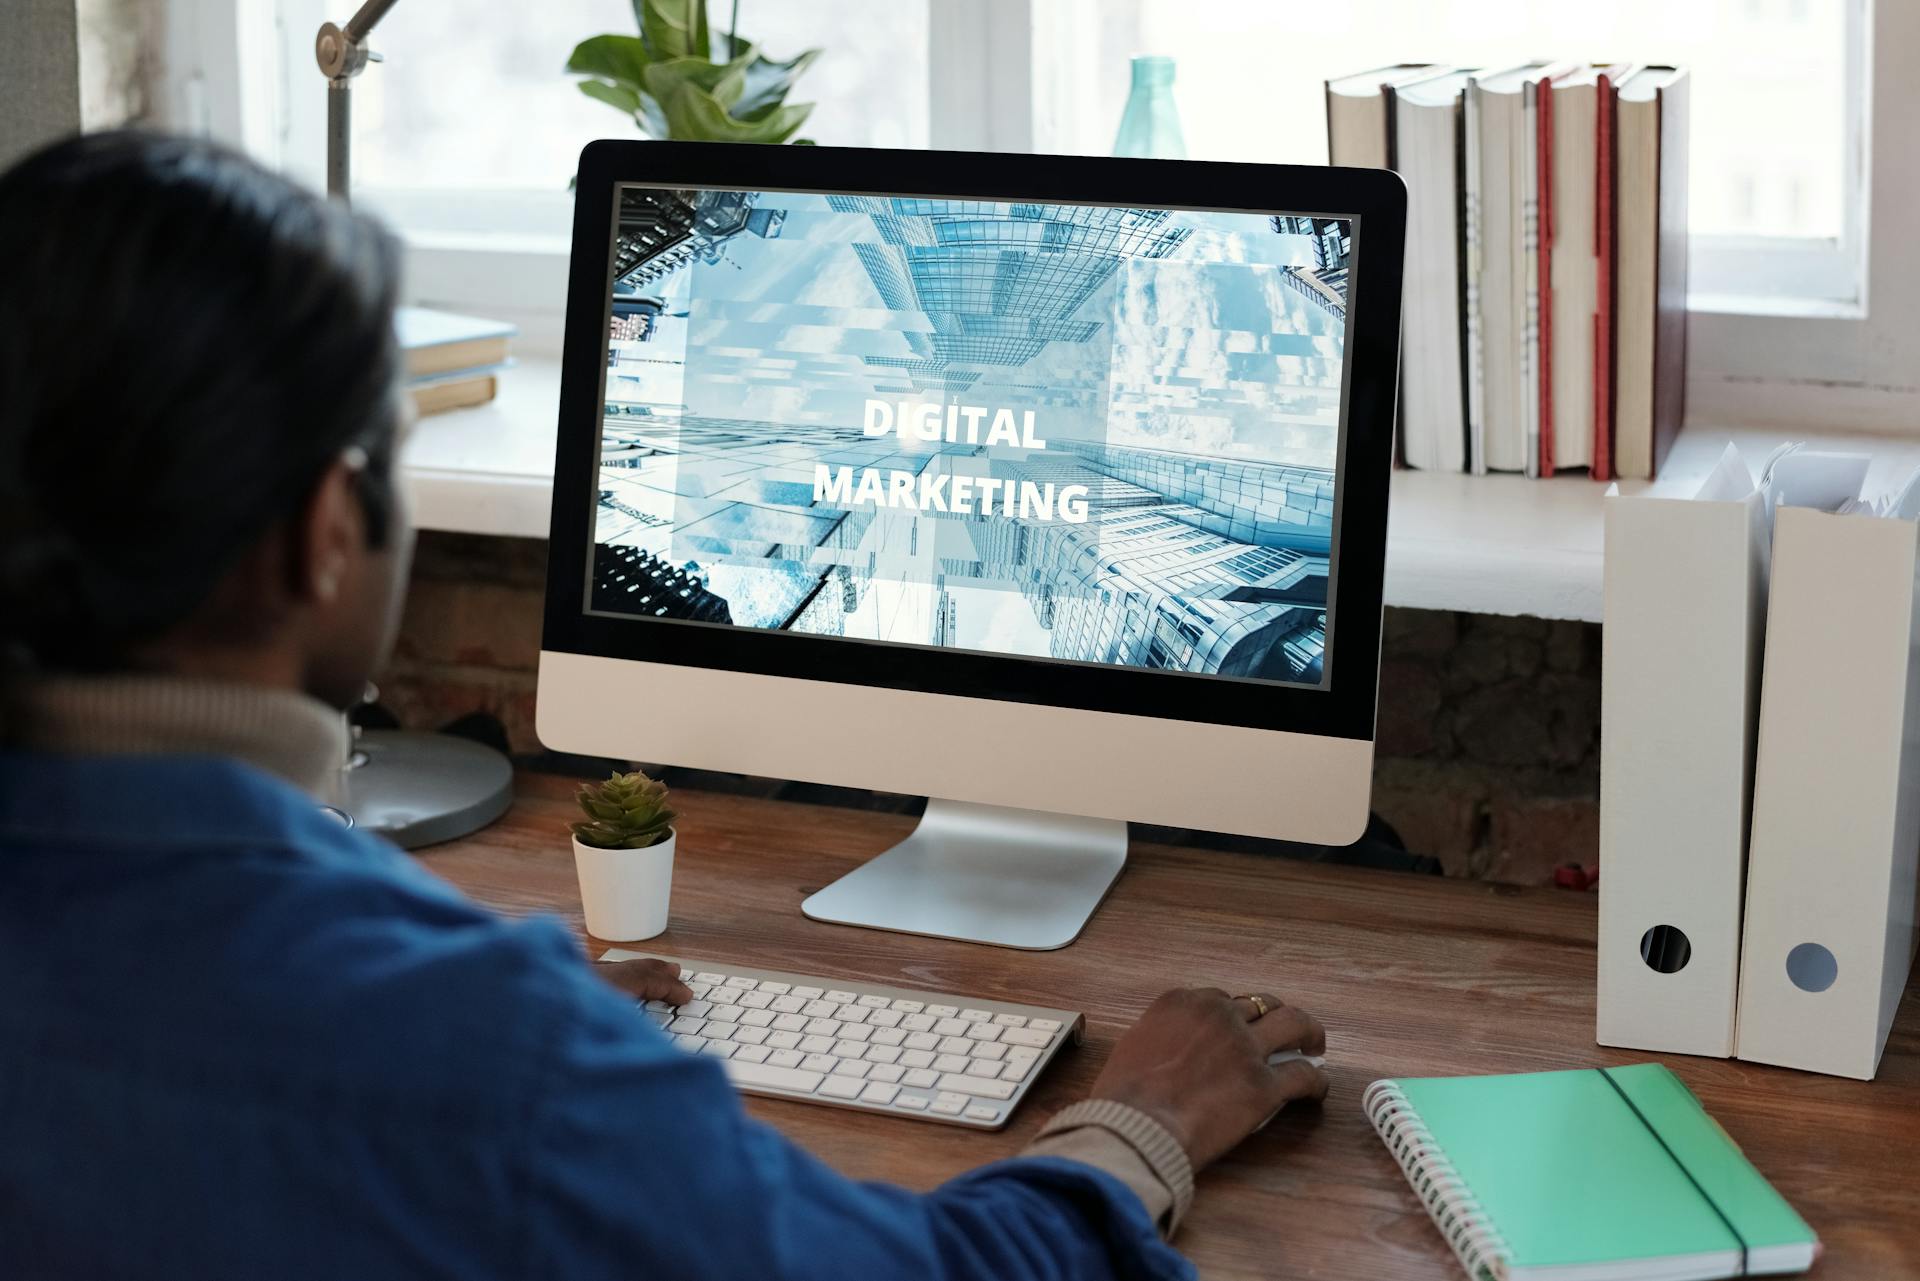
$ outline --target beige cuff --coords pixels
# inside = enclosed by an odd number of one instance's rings
[[[1137,1109],[1109,1100],[1088,1100],[1071,1106],[1052,1117],[1022,1155],[1059,1157],[1079,1161],[1103,1170],[1134,1191],[1165,1238],[1171,1238],[1191,1204],[1194,1190],[1192,1169],[1188,1157],[1177,1141],[1154,1119]]]

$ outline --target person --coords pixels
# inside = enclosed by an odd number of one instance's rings
[[[402,261],[395,239],[372,222],[206,142],[119,131],[55,143],[0,178],[0,648],[0,1267],[10,1277],[552,1277],[1049,1279],[1187,1277],[1192,1269],[1167,1241],[1203,1168],[1291,1101],[1323,1096],[1327,1078],[1307,1062],[1267,1065],[1275,1049],[1324,1050],[1320,1023],[1272,995],[1183,989],[1160,996],[1113,1048],[1088,1102],[1066,1110],[1020,1156],[978,1168],[926,1194],[844,1178],[744,1112],[717,1062],[684,1054],[635,1010],[635,999],[688,1000],[676,970],[659,962],[593,967],[559,922],[503,919],[459,896],[397,850],[321,811],[344,754],[342,716],[393,643],[412,542],[394,461],[407,425],[391,316]]]

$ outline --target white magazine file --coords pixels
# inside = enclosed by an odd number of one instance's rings
[[[1695,498],[1609,496],[1605,505],[1605,535],[1597,1039],[1602,1045],[1726,1057],[1734,1054],[1744,872],[1768,590],[1768,505],[1732,447]]]
[[[1918,495],[1911,483],[1888,515],[1781,509],[1776,513],[1764,676],[1760,711],[1736,1054],[1738,1058],[1863,1079],[1874,1077],[1915,954],[1916,861],[1920,856],[1920,536],[1912,517]]]

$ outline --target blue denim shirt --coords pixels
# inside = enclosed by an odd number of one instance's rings
[[[1023,1279],[1191,1277],[1191,1266],[1160,1241],[1137,1198],[1108,1175],[1072,1161],[1027,1157],[981,1168],[926,1194],[845,1179],[744,1113],[717,1064],[683,1054],[590,971],[572,938],[555,921],[506,921],[466,901],[381,840],[340,827],[294,790],[245,766],[217,759],[0,754],[0,1278],[92,1278],[708,1278]]]

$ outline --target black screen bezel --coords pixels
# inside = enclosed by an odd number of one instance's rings
[[[585,147],[578,170],[554,475],[543,647],[549,651],[1357,739],[1373,736],[1377,693],[1387,506],[1397,374],[1406,195],[1398,176],[1383,170],[1058,156],[606,140]],[[1350,363],[1336,515],[1337,560],[1330,588],[1329,682],[1319,687],[891,644],[746,627],[710,626],[588,613],[586,583],[592,553],[615,186],[620,183],[872,195],[910,195],[1298,214],[1356,219],[1357,262],[1344,356]]]

